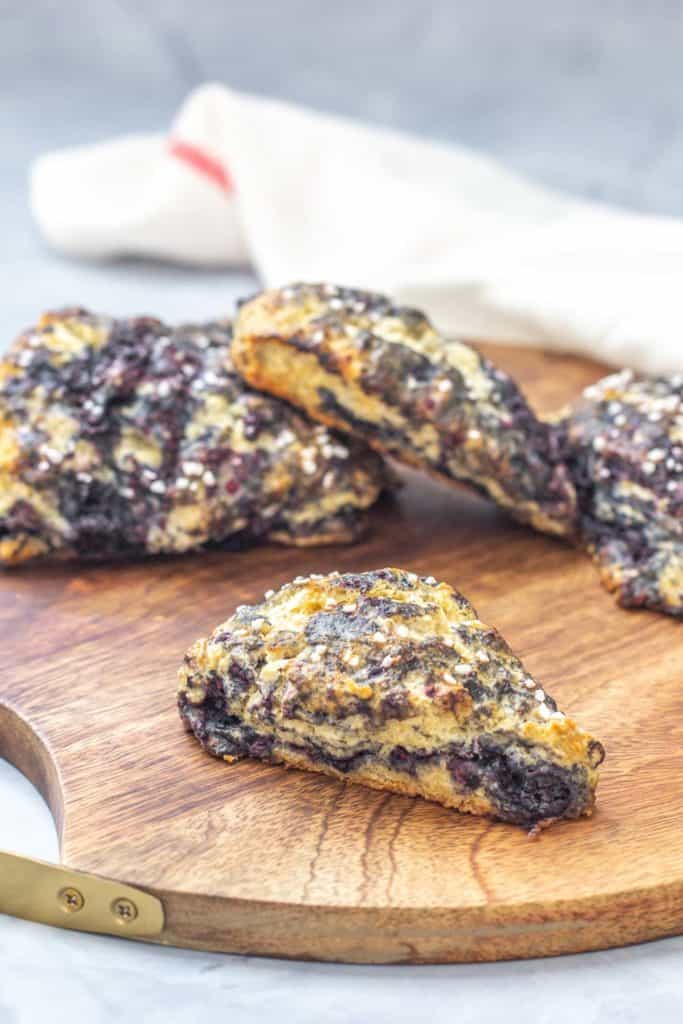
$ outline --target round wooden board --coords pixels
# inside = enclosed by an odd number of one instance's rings
[[[600,587],[590,560],[563,544],[517,526],[479,499],[410,474],[403,492],[377,509],[370,537],[355,547],[302,551],[273,547],[99,568],[59,567],[5,574],[0,581],[3,664],[0,680],[0,750],[43,790],[59,824],[64,864],[145,887],[160,896],[167,912],[163,943],[280,956],[373,962],[483,960],[574,952],[683,932],[683,632],[679,623],[653,613],[622,611]],[[469,596],[485,621],[498,626],[538,680],[608,749],[594,818],[555,826],[533,842],[518,828],[463,816],[420,800],[396,797],[317,776],[247,762],[228,766],[205,755],[182,728],[174,705],[176,671],[186,648],[235,609],[299,573],[367,569],[394,564],[447,580]],[[538,408],[557,407],[602,372],[593,364],[518,350],[495,350],[497,361],[518,374]]]

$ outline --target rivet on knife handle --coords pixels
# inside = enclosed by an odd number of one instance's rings
[[[133,938],[155,938],[161,934],[164,924],[164,913],[161,901],[145,891],[105,878],[6,852],[0,852],[0,913],[68,929]]]

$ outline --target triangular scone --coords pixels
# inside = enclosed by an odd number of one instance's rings
[[[683,377],[659,378],[638,377],[628,369],[605,378],[585,390],[581,399],[570,411],[564,425],[567,435],[568,462],[574,477],[579,498],[582,540],[598,562],[605,587],[616,592],[621,606],[648,607],[681,618],[683,614]]]
[[[497,632],[480,621],[468,601],[446,584],[391,568],[371,572],[298,578],[255,605],[238,607],[235,615],[190,649],[180,673],[179,707],[182,718],[206,750],[229,761],[246,756],[329,774],[376,788],[422,797],[459,810],[488,815],[529,827],[558,818],[574,818],[592,813],[598,768],[604,756],[603,746],[556,709],[556,704],[528,674]]]
[[[235,371],[230,361],[231,323],[219,322],[172,328],[152,318],[118,320],[75,309],[45,315],[36,328],[24,332],[0,364],[0,565],[22,562],[38,556],[98,558],[187,551],[235,537],[249,541],[263,536],[300,546],[353,540],[363,523],[363,510],[377,498],[386,478],[380,458],[364,445],[335,435],[276,398],[252,391]]]
[[[421,312],[395,305],[381,295],[323,284],[299,284],[264,292],[242,304],[235,322],[234,364],[254,387],[286,399],[306,410],[311,417],[363,439],[378,450],[452,482],[466,482],[488,495],[520,520],[552,534],[572,535],[577,521],[574,488],[561,459],[555,427],[537,419],[514,381],[468,345],[441,337]]]

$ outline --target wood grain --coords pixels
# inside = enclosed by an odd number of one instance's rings
[[[40,787],[56,816],[64,864],[145,887],[162,898],[168,916],[163,943],[284,956],[371,962],[481,960],[562,953],[622,944],[683,931],[683,639],[680,623],[651,613],[621,611],[600,587],[591,562],[569,547],[520,527],[477,498],[407,473],[404,492],[378,507],[369,539],[353,547],[300,551],[276,547],[97,568],[47,567],[4,575],[0,581],[0,626],[4,666],[0,675],[0,750]],[[301,572],[368,569],[389,564],[433,574],[467,593],[485,620],[499,627],[542,684],[607,746],[595,817],[554,827],[532,842],[521,829],[462,816],[423,801],[390,796],[316,776],[247,762],[228,766],[207,757],[182,729],[174,704],[176,670],[186,648],[234,609]],[[518,372],[538,407],[547,410],[571,398],[602,370],[581,361],[511,349],[491,350],[499,363]]]

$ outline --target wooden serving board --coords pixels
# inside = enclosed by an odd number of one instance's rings
[[[216,950],[365,962],[488,960],[589,950],[683,932],[683,631],[680,624],[654,613],[622,611],[602,589],[590,560],[563,544],[521,528],[479,499],[410,474],[403,493],[378,508],[370,538],[354,547],[300,551],[274,546],[120,566],[43,568],[3,575],[0,581],[0,750],[33,780],[49,801],[60,831],[63,863],[150,890],[162,899],[167,917],[161,942]],[[485,621],[497,626],[542,684],[607,746],[595,817],[554,827],[532,842],[521,829],[463,816],[420,800],[388,795],[310,774],[245,762],[228,766],[207,756],[183,730],[175,708],[176,671],[186,648],[234,610],[299,573],[370,569],[392,564],[445,579],[469,596]],[[495,350],[497,361],[518,374],[539,409],[557,407],[603,371],[593,364],[518,350]]]

